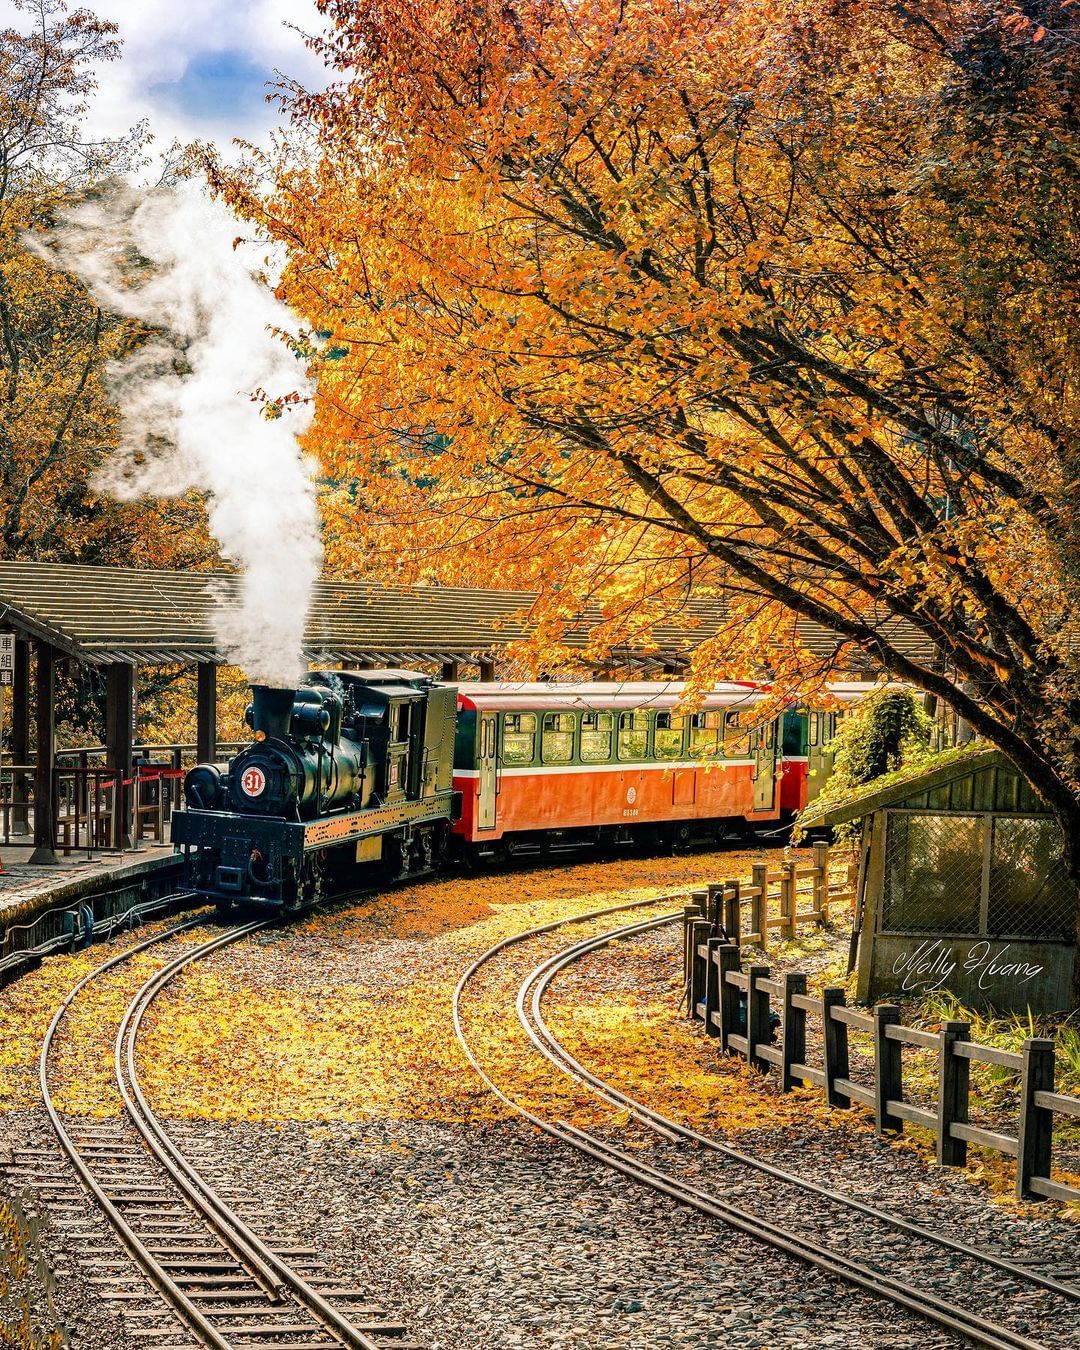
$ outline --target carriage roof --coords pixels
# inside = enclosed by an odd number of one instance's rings
[[[680,705],[688,686],[682,681],[586,682],[482,682],[459,686],[459,704],[463,709],[481,711],[537,711],[651,709],[671,709]],[[769,686],[730,682],[718,684],[705,693],[701,706],[706,710],[750,708],[766,699],[770,693]],[[828,686],[830,695],[845,702],[856,700],[875,687],[872,683],[836,682]]]

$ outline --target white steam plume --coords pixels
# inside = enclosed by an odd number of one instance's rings
[[[218,602],[214,624],[222,653],[255,683],[298,684],[306,668],[300,649],[313,586],[320,572],[321,547],[312,468],[295,441],[310,421],[310,402],[293,403],[278,420],[268,420],[253,394],[262,389],[270,399],[295,391],[307,396],[313,392],[302,367],[274,331],[292,327],[296,318],[256,273],[262,259],[234,246],[238,223],[227,209],[193,188],[140,190],[112,183],[105,192],[67,212],[42,254],[80,277],[100,305],[166,331],[109,371],[110,386],[122,413],[122,444],[98,478],[98,486],[125,501],[144,496],[176,496],[194,488],[206,494],[210,526],[225,558],[240,568],[238,599]]]

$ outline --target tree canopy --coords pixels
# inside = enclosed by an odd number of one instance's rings
[[[121,505],[94,488],[94,475],[118,440],[117,411],[108,389],[108,365],[145,336],[133,325],[96,307],[82,286],[31,246],[73,194],[90,190],[101,179],[138,166],[148,138],[142,126],[117,139],[94,139],[85,128],[88,101],[96,86],[98,69],[121,55],[116,25],[58,0],[22,0],[27,23],[0,31],[0,548],[6,556],[162,565],[200,563],[212,557],[199,504],[194,498]]]
[[[696,677],[773,673],[780,689],[803,688],[828,672],[794,638],[793,615],[819,621],[837,634],[836,660],[853,647],[871,651],[891,673],[941,697],[1014,759],[1080,836],[1076,334],[1080,40],[1071,0],[849,0],[567,0],[320,0],[330,29],[315,43],[339,78],[325,93],[285,92],[293,127],[273,153],[212,177],[234,206],[290,250],[283,291],[325,341],[312,445],[337,484],[335,560],[409,575],[538,588],[536,649],[557,647],[561,627],[588,599],[606,615],[596,644],[641,633],[692,593],[727,595],[732,619],[697,650]],[[935,655],[919,660],[885,622],[899,616]]]

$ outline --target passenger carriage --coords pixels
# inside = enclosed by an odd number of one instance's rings
[[[685,716],[678,707],[685,686],[677,682],[629,682],[621,684],[474,684],[460,689],[454,784],[462,799],[462,815],[454,830],[479,851],[519,852],[605,840],[630,842],[636,838],[670,838],[675,842],[727,832],[733,826],[779,819],[777,721],[755,727],[752,712],[767,694],[744,684],[717,685],[707,696],[701,709]]]
[[[715,685],[698,711],[684,715],[679,706],[686,687],[680,682],[628,682],[619,684],[499,683],[471,684],[459,689],[454,785],[463,806],[454,832],[471,850],[492,854],[537,852],[589,843],[682,842],[713,839],[787,823],[821,787],[832,763],[830,746],[841,710],[796,709],[761,724],[754,714],[769,692],[761,687],[734,683]],[[874,686],[847,683],[830,686],[830,693],[847,703]]]
[[[818,796],[832,772],[834,753],[833,743],[840,724],[852,705],[876,687],[873,682],[833,682],[829,687],[830,698],[840,703],[827,709],[799,707],[783,714],[781,737],[780,801],[782,817],[786,823]]]

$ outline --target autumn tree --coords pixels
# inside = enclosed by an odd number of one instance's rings
[[[1076,347],[1080,45],[1072,0],[746,0],[319,0],[329,28],[315,44],[339,78],[326,93],[285,92],[293,127],[272,153],[212,178],[238,209],[290,251],[283,291],[325,341],[313,444],[339,488],[336,560],[400,575],[536,588],[537,642],[551,647],[587,601],[604,614],[596,645],[641,632],[692,594],[727,596],[730,618],[695,653],[696,678],[760,673],[763,656],[783,691],[826,676],[793,636],[792,615],[818,622],[836,634],[835,662],[862,648],[894,675],[938,696],[1014,759],[1064,822],[1080,872],[1080,796]]]
[[[28,238],[49,225],[73,194],[90,190],[100,179],[138,167],[148,138],[142,126],[117,139],[94,138],[86,129],[86,116],[100,67],[121,55],[116,25],[58,0],[17,0],[25,23],[0,31],[0,550],[5,557],[168,564],[173,557],[188,565],[211,557],[198,503],[193,500],[122,505],[95,490],[92,478],[117,441],[117,412],[107,389],[107,366],[142,337],[132,326],[94,305],[83,286],[28,246]]]

